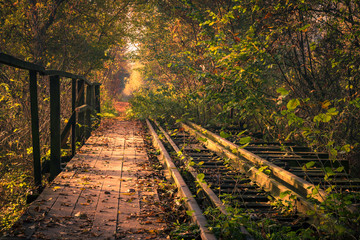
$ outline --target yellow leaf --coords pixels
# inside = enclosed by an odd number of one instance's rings
[[[133,192],[129,193],[121,193],[124,195],[130,196],[136,194]]]
[[[323,109],[327,109],[330,105],[332,103],[328,100],[325,101],[321,103]]]

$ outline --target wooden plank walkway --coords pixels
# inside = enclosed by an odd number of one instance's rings
[[[141,134],[140,122],[116,121],[112,126],[95,132],[93,136],[88,139],[86,143],[68,164],[62,173],[58,175],[51,185],[45,189],[36,201],[31,204],[27,212],[15,227],[14,236],[18,237],[36,239],[163,239],[161,232],[166,227],[162,220],[160,210],[156,208],[159,201],[155,186],[157,179],[148,178],[152,173],[144,167],[148,159]]]

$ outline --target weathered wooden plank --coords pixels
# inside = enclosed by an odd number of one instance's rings
[[[96,134],[88,139],[86,143],[67,165],[65,170],[56,177],[51,186],[45,189],[43,193],[30,207],[27,214],[24,218],[22,231],[18,231],[13,236],[38,239],[112,239],[123,236],[127,239],[143,239],[147,237],[155,237],[152,239],[162,239],[155,234],[160,232],[165,226],[160,217],[161,211],[154,215],[150,212],[156,212],[156,204],[159,200],[155,189],[156,181],[148,178],[151,172],[143,167],[148,160],[141,136],[137,133],[138,127],[131,122],[118,122],[101,134]]]
[[[50,79],[50,134],[51,144],[50,167],[50,178],[53,179],[60,173],[61,169],[61,150],[60,115],[60,81],[59,76],[51,76]]]
[[[29,85],[30,92],[31,114],[31,119],[32,139],[33,155],[34,177],[35,185],[38,186],[42,186],[41,165],[40,142],[39,137],[40,131],[39,133],[39,128],[38,105],[37,82],[37,72],[35,71],[29,71],[29,76],[30,80]]]
[[[93,83],[88,80],[83,76],[77,75],[62,71],[54,70],[47,70],[43,73],[46,75],[52,76],[57,75],[59,76],[73,79],[77,79],[84,80],[88,85],[92,85]]]
[[[71,89],[72,93],[71,103],[72,107],[72,111],[70,111],[74,114],[74,118],[72,122],[71,129],[71,146],[72,156],[74,156],[76,151],[76,124],[77,120],[75,111],[76,105],[77,92],[76,85],[77,80],[76,79],[72,79],[72,85]]]
[[[0,53],[0,63],[23,69],[30,70],[43,73],[45,70],[46,69],[42,66],[28,62],[21,60],[10,55],[4,54],[5,53]]]
[[[19,227],[15,229],[15,235],[24,237],[29,238],[33,235],[36,230],[41,226],[42,222],[46,217],[48,213],[56,201],[62,194],[64,189],[63,185],[68,183],[63,179],[72,179],[76,172],[77,171],[71,171],[67,172],[64,172],[56,178],[50,186],[46,188],[38,198],[38,199],[31,204],[26,213],[19,222]],[[71,163],[77,166],[82,165],[83,158],[78,154],[75,158],[73,158]]]
[[[99,196],[95,214],[93,221],[93,225],[91,231],[94,236],[101,236],[101,238],[114,238],[116,231],[116,226],[118,206],[120,185],[122,159],[121,161],[119,158],[114,157],[108,160],[110,161],[104,163],[104,171],[103,180]]]
[[[65,146],[69,136],[70,136],[70,131],[73,127],[76,120],[76,112],[73,112],[66,125],[63,130],[61,134],[61,147],[63,147]]]
[[[84,218],[83,215],[76,216],[75,208],[83,191],[87,188],[87,184],[90,180],[93,173],[98,160],[103,158],[109,154],[106,150],[107,145],[98,146],[95,141],[90,141],[80,149],[81,154],[77,154],[75,158],[82,154],[83,160],[80,165],[77,161],[69,161],[67,169],[70,172],[75,172],[73,177],[68,181],[62,177],[63,171],[59,176],[61,182],[63,182],[60,196],[55,201],[48,212],[46,218],[39,226],[34,236],[46,236],[52,239],[57,239],[60,233],[61,238],[78,238],[83,235],[83,231],[85,230],[86,222],[87,218]],[[73,226],[70,229],[68,226],[69,224]],[[92,188],[96,188],[93,185]]]

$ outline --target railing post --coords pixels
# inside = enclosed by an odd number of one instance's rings
[[[61,171],[61,145],[60,122],[60,79],[58,75],[50,76],[50,136],[51,140],[50,169],[50,180],[54,179]]]
[[[91,133],[91,126],[92,128],[91,120],[91,116],[92,98],[92,85],[87,85],[86,90],[86,104],[87,104],[89,108],[86,111],[85,119],[86,123],[85,137],[86,139],[90,137]]]
[[[76,101],[77,93],[76,84],[77,80],[76,79],[72,79],[72,114],[74,114],[74,118],[72,123],[71,138],[71,142],[72,156],[76,155],[75,154],[76,148],[76,126],[77,120],[75,111],[76,107]]]
[[[34,174],[34,178],[35,186],[42,186],[41,167],[40,142],[39,139],[39,127],[38,106],[37,83],[37,72],[35,71],[30,70],[29,72],[30,84],[29,88],[30,92],[31,115],[32,140],[33,152],[33,160]]]
[[[78,115],[78,122],[80,126],[78,128],[77,141],[79,142],[83,142],[84,133],[85,117],[84,112],[79,112]],[[84,80],[80,80],[82,79],[78,80],[77,88],[78,96],[78,102],[77,106],[82,106],[84,103],[84,96],[85,86]]]
[[[100,86],[99,84],[95,84],[95,90],[94,88],[95,92],[95,105],[94,107],[96,111],[96,113],[100,113],[101,112],[100,105]],[[98,121],[100,122],[101,119],[100,115],[97,114]]]

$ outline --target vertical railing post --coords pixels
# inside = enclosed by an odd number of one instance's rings
[[[51,180],[55,178],[61,171],[61,145],[60,122],[60,79],[58,75],[50,76],[50,137],[51,141],[50,168],[50,176]]]
[[[39,127],[38,106],[37,83],[37,72],[35,71],[29,71],[30,84],[29,88],[30,92],[31,116],[32,139],[33,153],[34,180],[35,184],[35,186],[42,186],[41,167],[40,143],[39,136]]]
[[[80,126],[78,128],[77,141],[79,142],[83,142],[84,133],[85,117],[84,112],[79,112],[78,115],[78,122]],[[78,105],[76,106],[80,106],[84,104],[84,96],[85,86],[84,80],[79,79],[78,82],[77,86],[78,98]]]
[[[75,111],[76,107],[76,99],[77,95],[76,84],[77,80],[76,79],[72,79],[72,113],[74,116],[72,124],[72,128],[71,133],[72,133],[71,138],[71,142],[72,156],[76,155],[75,154],[76,148],[76,126],[77,120]]]
[[[94,88],[95,92],[95,100],[94,98],[95,102],[95,107],[94,107],[96,111],[98,120],[100,124],[101,117],[97,114],[101,112],[100,105],[100,86],[99,84],[95,84],[95,90]]]
[[[91,133],[91,126],[92,128],[91,119],[91,114],[92,96],[92,85],[87,85],[86,90],[86,104],[87,104],[89,108],[86,111],[85,119],[86,123],[85,122],[86,126],[85,137],[86,139],[90,137]]]

